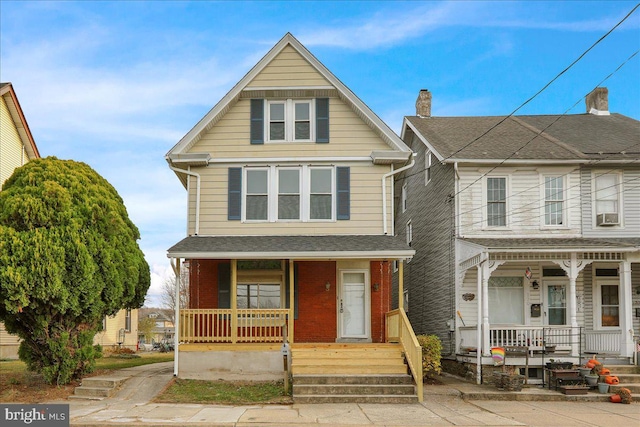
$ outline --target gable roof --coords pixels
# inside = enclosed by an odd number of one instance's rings
[[[170,162],[177,159],[198,141],[238,100],[243,90],[261,91],[265,90],[247,88],[253,79],[281,52],[289,45],[294,49],[320,74],[333,86],[321,87],[316,89],[336,89],[339,97],[351,107],[361,119],[367,123],[392,149],[407,154],[400,160],[405,161],[411,156],[411,151],[397,135],[363,102],[302,45],[291,33],[287,33],[224,97],[165,155],[166,159]],[[398,161],[391,152],[388,161]],[[377,155],[383,155],[377,151]]]
[[[30,159],[40,158],[39,152],[30,130],[23,112],[21,108],[16,94],[11,83],[9,81],[4,83],[0,83],[0,96],[5,100],[14,125],[19,135],[23,145]]]
[[[509,157],[508,162],[537,161],[553,161],[567,163],[584,163],[595,160],[601,161],[630,162],[637,161],[640,151],[640,121],[618,114],[603,116],[587,114],[575,115],[543,115],[456,117],[425,117],[411,116],[405,117],[403,128],[403,136],[407,130],[417,135],[434,153],[443,162],[501,162]],[[485,135],[483,134],[497,124],[497,126]]]

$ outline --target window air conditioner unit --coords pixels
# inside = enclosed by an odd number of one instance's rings
[[[618,225],[619,223],[618,213],[602,213],[597,215],[596,220],[597,225],[600,226]]]

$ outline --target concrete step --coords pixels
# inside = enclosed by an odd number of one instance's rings
[[[368,395],[364,396],[352,395],[312,395],[296,396],[294,399],[296,403],[318,404],[321,403],[363,403],[386,404],[404,404],[417,403],[418,399],[417,395]]]
[[[610,394],[611,393],[615,393],[618,389],[622,388],[626,388],[630,390],[632,394],[636,394],[636,393],[640,394],[640,383],[631,383],[621,384],[623,383],[616,385],[611,385],[609,389]]]
[[[640,374],[640,366],[628,365],[613,365],[605,364],[604,366],[610,370],[612,375],[629,374]]]
[[[415,395],[415,386],[406,384],[396,385],[382,385],[360,384],[327,384],[323,385],[293,384],[293,393],[296,397],[307,395],[355,395],[359,396],[380,395],[395,395],[399,396],[410,395]]]
[[[404,359],[398,355],[394,356],[379,357],[362,359],[363,358],[353,358],[344,356],[339,358],[337,357],[331,357],[327,358],[320,356],[312,358],[300,358],[296,355],[292,360],[292,366],[313,365],[365,365],[370,366],[396,364],[399,365],[404,365]]]
[[[75,388],[74,395],[68,397],[70,398],[75,399],[85,399],[100,400],[112,396],[120,386],[127,378],[92,377],[91,377],[82,379],[81,386]]]
[[[407,384],[412,385],[413,381],[411,376],[406,374],[400,374],[396,375],[318,375],[294,375],[294,383],[311,385],[316,384],[360,384],[364,385],[368,384],[373,385],[385,385]]]

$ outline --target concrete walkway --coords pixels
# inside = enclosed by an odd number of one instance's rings
[[[492,391],[491,400],[466,399],[466,395],[470,396],[487,389],[449,377],[445,377],[445,385],[425,386],[425,398],[423,403],[402,405],[384,404],[307,404],[252,406],[235,406],[192,404],[170,404],[154,403],[150,400],[165,387],[172,377],[172,361],[122,370],[119,374],[131,376],[115,396],[101,401],[70,401],[71,426],[82,426],[227,426],[239,427],[248,426],[308,426],[318,424],[330,426],[449,426],[453,425],[482,426],[640,426],[640,404],[624,405],[605,402],[529,401],[506,401],[504,392]],[[543,394],[565,396],[543,390]],[[506,393],[510,395],[521,395],[521,393]],[[525,394],[534,394],[527,390]]]

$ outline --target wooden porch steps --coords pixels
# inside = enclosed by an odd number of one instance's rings
[[[413,403],[418,401],[412,378],[408,372],[401,346],[397,344],[346,344],[292,345],[293,398],[296,403]]]

